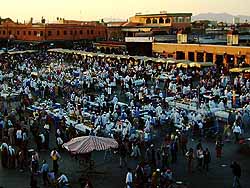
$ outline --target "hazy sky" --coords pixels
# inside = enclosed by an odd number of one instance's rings
[[[35,20],[39,20],[43,16],[50,21],[54,20],[58,17],[63,17],[67,19],[95,20],[99,20],[102,18],[119,18],[126,19],[138,12],[147,13],[157,13],[160,11],[164,10],[168,12],[191,12],[194,14],[212,12],[225,12],[237,15],[240,14],[250,15],[249,6],[250,8],[250,0],[38,0],[0,0],[0,17],[12,17],[15,21],[18,17],[19,21],[27,20],[33,16]]]

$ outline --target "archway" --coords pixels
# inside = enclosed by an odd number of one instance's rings
[[[151,24],[151,19],[149,18],[146,19],[146,24]]]
[[[103,47],[100,48],[101,53],[105,53],[105,48]]]
[[[194,52],[188,52],[188,60],[190,61],[194,61]]]
[[[157,24],[157,22],[158,22],[156,18],[153,19],[153,24]]]
[[[111,51],[109,47],[106,48],[106,53],[109,54],[111,53]]]
[[[111,48],[111,54],[116,54],[116,49],[115,48]]]
[[[166,24],[170,23],[171,21],[168,17],[165,21]]]
[[[185,53],[181,51],[177,51],[176,54],[176,59],[179,60],[185,59]]]
[[[213,62],[214,64],[213,59],[213,54],[211,53],[207,53],[206,56],[206,62]]]
[[[159,19],[159,23],[162,24],[164,23],[164,19],[162,17]]]
[[[216,58],[215,63],[218,67],[222,68],[223,66],[223,60],[224,56],[222,55],[216,55]]]
[[[235,58],[238,58],[233,56],[235,55],[229,55],[228,53],[227,57],[227,61],[228,67],[229,69],[234,67]]]
[[[197,62],[204,62],[204,54],[199,52],[197,54]]]

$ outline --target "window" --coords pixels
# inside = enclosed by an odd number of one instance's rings
[[[89,30],[87,30],[87,35],[89,35]]]
[[[166,24],[167,22],[167,24],[171,22],[171,21],[168,17],[165,21]]]
[[[2,32],[0,29],[0,34],[1,36]]]
[[[60,34],[60,31],[58,29],[57,31],[57,36],[61,35]]]
[[[93,29],[92,31],[91,29],[91,35],[95,34],[94,33]]]
[[[52,31],[48,31],[48,36],[51,36],[52,35]]]
[[[80,35],[84,34],[83,33],[82,29],[81,31],[80,29]]]
[[[157,19],[154,18],[153,20],[153,24],[157,24]]]
[[[65,29],[64,31],[64,35],[67,35],[67,31]]]
[[[26,31],[23,31],[23,35],[26,35]]]
[[[101,34],[99,30],[98,35],[100,35]]]
[[[146,24],[151,24],[151,19],[149,18],[146,19]]]
[[[162,24],[164,23],[164,19],[162,17],[159,19],[159,23]]]
[[[43,31],[40,31],[40,36],[43,36]]]
[[[5,29],[4,31],[3,29],[3,35],[7,34],[6,33]]]
[[[35,36],[37,36],[37,31],[34,31],[33,34]]]
[[[31,35],[31,31],[28,31],[28,35]]]
[[[70,31],[70,35],[73,35],[73,31]]]
[[[182,23],[184,19],[182,18],[184,17],[178,17],[178,22],[181,23]]]
[[[9,35],[13,34],[11,33],[13,32],[9,31]]]
[[[75,30],[75,35],[77,35],[77,30]]]
[[[190,17],[186,17],[185,20],[186,23],[190,23],[191,21]]]

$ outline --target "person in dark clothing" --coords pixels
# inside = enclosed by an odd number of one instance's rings
[[[204,158],[203,169],[207,169],[205,170],[208,171],[209,165],[210,161],[211,163],[211,157],[210,152],[207,147],[203,154],[204,156]]]
[[[156,154],[153,143],[151,146],[151,163],[154,168],[156,165]]]
[[[126,147],[124,143],[121,143],[119,150],[120,158],[120,162],[119,167],[122,168],[123,164],[123,162],[126,167],[127,165],[127,161],[126,157],[127,155],[127,151]]]
[[[193,166],[194,154],[193,148],[190,148],[188,152],[187,152],[185,156],[186,156],[188,164],[188,173],[192,173],[193,168],[192,170]]]
[[[234,176],[233,183],[233,188],[241,188],[240,181],[241,173],[241,169],[240,165],[236,162],[235,161],[233,162],[232,163],[230,167],[232,168],[232,172]]]
[[[187,145],[188,141],[187,136],[183,133],[182,132],[181,138],[180,142],[181,140],[181,147],[183,155],[184,155],[184,157],[187,152]]]
[[[144,186],[144,177],[143,164],[139,164],[138,166],[137,164],[135,175],[135,182],[136,186],[134,187],[139,188],[143,188]]]
[[[9,161],[8,157],[9,159],[8,151],[8,147],[7,149],[8,145],[7,147],[3,147],[1,153],[1,158],[2,166],[3,168],[7,168],[8,166],[8,159]]]
[[[30,184],[30,188],[38,188],[37,183],[37,181],[34,174],[32,174],[31,177]]]
[[[177,153],[178,149],[177,142],[175,141],[173,141],[170,146],[171,155],[172,161],[172,163],[176,163],[177,161]]]

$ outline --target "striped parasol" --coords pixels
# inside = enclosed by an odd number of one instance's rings
[[[91,152],[95,150],[98,151],[106,150],[112,148],[118,148],[118,144],[115,140],[111,138],[107,138],[94,136],[84,136],[80,137],[74,138],[73,139],[63,145],[63,147],[74,154],[82,154]]]

